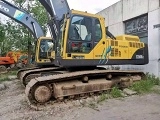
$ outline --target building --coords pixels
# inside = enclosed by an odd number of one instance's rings
[[[122,0],[105,9],[97,13],[97,14],[101,15],[105,18],[105,22],[106,26],[111,33],[115,35],[128,34],[138,35],[140,38],[140,40],[148,44],[149,48],[149,64],[147,65],[138,66],[134,65],[128,65],[120,66],[121,69],[135,69],[142,70],[145,72],[149,72],[155,74],[156,76],[160,76],[160,0]]]

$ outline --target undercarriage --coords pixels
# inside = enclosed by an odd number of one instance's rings
[[[111,90],[115,85],[119,88],[125,88],[130,86],[134,83],[133,82],[141,80],[144,75],[144,73],[140,71],[132,71],[112,70],[96,70],[98,69],[92,70],[87,70],[71,72],[59,67],[55,68],[49,68],[41,69],[41,72],[37,72],[37,75],[35,71],[36,70],[31,70],[23,72],[20,77],[21,81],[25,80],[25,92],[27,99],[27,101],[32,108],[38,109],[39,107],[44,105],[52,101],[56,102],[61,101],[68,99],[75,99],[79,98],[83,96],[93,95],[97,93],[102,93],[106,91]],[[28,76],[24,78],[25,74],[29,72]],[[48,70],[48,75],[43,73],[47,73]],[[37,71],[40,69],[36,69]]]

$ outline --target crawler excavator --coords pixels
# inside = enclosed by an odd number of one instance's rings
[[[52,70],[52,74],[51,76],[48,69],[48,75],[46,74],[37,75],[35,71],[30,70],[23,72],[21,79],[25,80],[27,76],[32,76],[32,79],[29,80],[26,86],[25,91],[26,97],[28,102],[31,107],[36,108],[40,105],[44,105],[52,101],[62,101],[66,99],[71,99],[79,97],[85,95],[93,94],[98,92],[102,92],[106,91],[110,89],[115,85],[121,87],[125,87],[129,86],[132,82],[136,80],[140,80],[144,73],[141,71],[137,71],[133,70],[129,71],[119,70],[107,70],[104,68],[97,66],[108,65],[143,65],[148,64],[148,45],[140,41],[139,37],[129,35],[113,36],[109,31],[105,29],[105,24],[104,19],[102,16],[80,11],[74,10],[70,10],[67,0],[38,0],[44,6],[46,10],[50,20],[50,24],[51,36],[55,40],[54,44],[55,48],[55,57],[53,58],[48,54],[53,64],[57,66]],[[25,15],[22,19],[26,19]]]
[[[28,13],[24,10],[19,8],[5,0],[0,0],[0,13],[1,13],[10,18],[14,20],[27,28],[32,34],[36,40],[35,43],[36,44],[35,51],[35,66],[37,67],[21,69],[18,72],[17,77],[20,78],[21,74],[22,73],[29,70],[31,71],[29,72],[34,71],[38,71],[38,74],[42,74],[43,71],[43,75],[46,70],[47,72],[49,71],[51,72],[53,68],[50,68],[54,66],[51,62],[50,58],[50,56],[53,60],[55,55],[53,39],[50,37],[45,37],[42,29],[38,22],[37,22],[35,18],[34,18]],[[21,82],[25,85],[25,83]],[[46,68],[47,66],[47,70]]]

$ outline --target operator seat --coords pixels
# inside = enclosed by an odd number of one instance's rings
[[[87,36],[86,34],[85,40],[87,41],[91,41],[91,34],[90,32]]]

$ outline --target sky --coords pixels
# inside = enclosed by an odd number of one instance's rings
[[[87,11],[89,13],[94,13],[94,14],[106,8],[119,1],[121,0],[67,0],[70,7],[72,9],[83,11]]]

